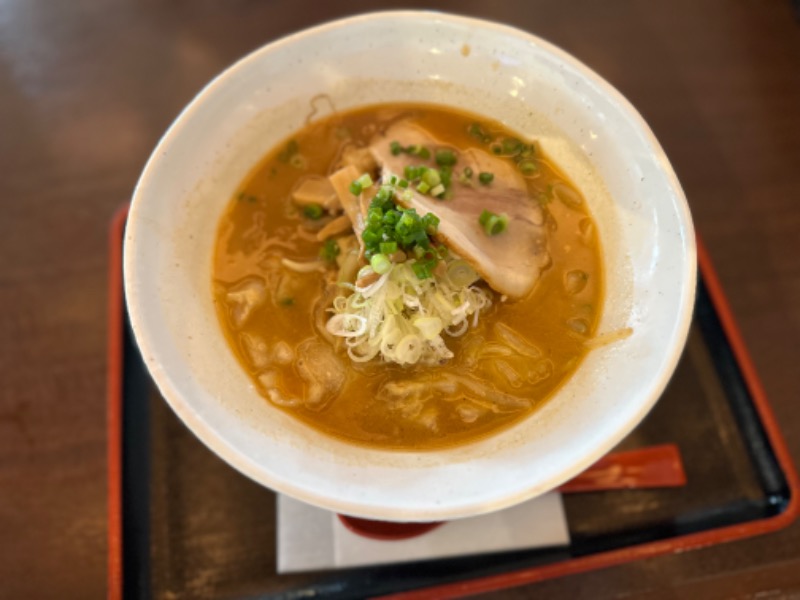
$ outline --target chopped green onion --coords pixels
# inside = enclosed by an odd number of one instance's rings
[[[373,205],[368,211],[366,221],[368,225],[375,226],[379,225],[383,220],[384,214],[381,208]]]
[[[333,262],[340,253],[340,248],[337,242],[332,239],[328,239],[324,244],[320,250],[320,257],[329,262]]]
[[[418,216],[415,211],[408,211],[404,212],[398,222],[398,228],[402,227],[407,229],[414,225]]]
[[[392,226],[396,225],[396,224],[400,218],[400,213],[396,210],[388,210],[384,215],[382,219],[382,223]]]
[[[377,253],[379,254],[374,254],[370,260],[370,265],[375,272],[381,275],[389,271],[392,265],[390,261],[385,254]]]
[[[403,152],[403,148],[400,143],[396,141],[392,141],[390,144],[390,150],[392,154],[392,155],[396,156],[402,153]]]
[[[440,220],[435,214],[431,213],[427,213],[422,219],[423,224],[426,230],[429,234],[433,234],[437,232]]]
[[[491,139],[483,129],[480,124],[474,123],[469,126],[468,131],[469,134],[474,137],[485,143],[487,142],[487,137],[489,140]]]
[[[436,163],[440,166],[451,166],[457,163],[457,158],[454,152],[450,150],[445,149],[443,150],[437,150],[435,155],[435,159]]]
[[[291,297],[284,297],[286,298],[282,298],[279,300],[279,304],[286,307],[291,306],[294,304],[294,299]]]
[[[473,171],[470,167],[466,167],[463,172],[464,176],[468,179],[470,179],[473,175]]]
[[[401,188],[403,188],[404,189],[408,187],[409,183],[406,179],[400,179],[397,185]]]
[[[498,215],[487,210],[484,210],[479,217],[479,222],[483,227],[486,234],[492,236],[500,234],[508,228],[508,217],[505,213]]]
[[[373,185],[373,181],[371,177],[367,172],[360,176],[356,181],[361,185],[362,189],[370,187]]]
[[[519,166],[520,171],[525,175],[530,175],[534,173],[539,169],[535,162],[527,160],[520,163]]]
[[[488,230],[489,234],[494,236],[500,234],[508,228],[508,218],[506,214],[501,214],[495,218],[491,219],[488,225]]]
[[[445,192],[445,188],[444,185],[440,184],[431,189],[431,195],[435,197],[439,197],[439,198],[443,197]]]
[[[432,213],[421,216],[413,209],[405,209],[394,202],[407,195],[414,197],[411,189],[403,189],[390,185],[383,185],[373,199],[367,212],[365,227],[361,235],[364,245],[366,258],[370,261],[372,271],[380,273],[387,267],[383,263],[384,259],[390,262],[389,256],[401,250],[407,254],[416,253],[424,263],[418,269],[423,277],[430,274],[440,259],[440,254],[437,248],[432,246],[430,236],[436,233],[440,220]],[[427,192],[431,187],[424,181],[419,181],[419,187]],[[426,173],[427,169],[420,167],[420,174]],[[444,191],[444,186],[440,182],[439,187]]]
[[[308,218],[313,220],[317,220],[321,218],[324,214],[324,210],[321,205],[316,203],[306,205],[303,209],[304,216]]]
[[[515,138],[505,138],[502,142],[502,150],[504,154],[516,154],[523,149],[524,146],[521,141]]]
[[[503,151],[501,146],[499,145],[493,145],[491,148],[492,153],[496,155],[500,155]]]
[[[360,195],[362,192],[362,187],[360,183],[356,180],[354,180],[350,185],[349,189],[352,194],[356,196]]]
[[[439,171],[435,169],[427,169],[422,175],[422,181],[430,187],[435,187],[441,183],[441,176]]]
[[[390,186],[382,186],[376,194],[374,198],[379,204],[383,204],[392,199],[393,193],[393,188]]]
[[[426,231],[421,228],[416,228],[409,234],[408,238],[414,243],[424,248],[428,248],[430,245],[430,241]]]
[[[393,186],[397,184],[398,180],[398,178],[394,175],[393,174],[390,178],[390,184]]]
[[[414,181],[420,178],[427,170],[427,168],[423,166],[417,166],[407,165],[404,170],[405,177],[410,181]]]
[[[421,145],[412,145],[405,148],[406,152],[412,155],[417,156],[425,160],[430,159],[430,151],[425,147]]]
[[[426,264],[418,262],[414,262],[411,266],[414,272],[418,279],[426,279],[431,277],[431,272],[430,267]]]
[[[379,246],[381,254],[390,255],[398,251],[398,246],[396,242],[382,242]]]
[[[382,238],[381,234],[371,229],[366,229],[362,234],[362,238],[366,245],[375,245],[379,244]]]
[[[452,166],[443,166],[440,170],[441,183],[447,188],[451,186],[452,172]]]
[[[487,235],[495,235],[495,230],[498,226],[499,222],[499,217],[496,215],[492,215],[489,219],[484,229]]]
[[[430,185],[424,181],[422,181],[416,188],[420,193],[425,194],[431,189]]]
[[[489,172],[481,172],[478,177],[480,183],[484,185],[488,185],[492,182],[494,178],[494,174]]]

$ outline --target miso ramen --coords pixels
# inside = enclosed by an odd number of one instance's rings
[[[235,192],[219,224],[213,271],[213,289],[220,322],[233,351],[265,400],[320,431],[354,443],[386,449],[433,449],[467,443],[497,432],[530,415],[572,375],[590,348],[603,305],[603,271],[597,230],[583,197],[534,140],[525,139],[490,119],[434,105],[390,104],[337,113],[313,122],[269,152]]]

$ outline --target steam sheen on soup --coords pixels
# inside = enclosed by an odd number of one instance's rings
[[[213,271],[213,289],[220,322],[233,351],[264,398],[317,430],[350,442],[387,449],[433,449],[467,443],[496,432],[529,415],[570,377],[590,348],[603,304],[603,275],[597,230],[581,195],[535,141],[526,140],[492,120],[448,108],[414,104],[390,104],[339,113],[311,123],[271,151],[237,189],[219,224]]]

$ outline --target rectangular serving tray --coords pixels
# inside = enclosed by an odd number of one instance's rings
[[[122,207],[113,220],[110,234],[108,404],[108,594],[111,599],[194,597],[219,598],[309,597],[330,598],[446,598],[498,590],[668,553],[678,552],[771,532],[789,525],[798,515],[798,478],[771,409],[704,247],[698,248],[700,274],[694,320],[685,352],[666,392],[644,422],[618,447],[619,451],[669,443],[678,445],[686,468],[687,485],[679,488],[621,490],[564,496],[571,540],[569,548],[529,550],[355,569],[284,575],[276,574],[275,494],[237,473],[205,448],[179,421],[163,401],[146,371],[127,324],[122,285],[122,244],[127,207]]]

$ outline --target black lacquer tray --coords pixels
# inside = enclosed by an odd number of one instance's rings
[[[377,567],[285,575],[276,574],[275,494],[239,474],[202,445],[172,413],[149,378],[128,327],[122,296],[120,251],[125,213],[122,209],[113,226],[111,240],[109,406],[109,597],[126,599],[190,597],[213,598],[360,598],[387,595],[408,598],[444,598],[499,589],[642,558],[766,533],[788,525],[798,515],[797,476],[706,253],[700,248],[700,274],[694,320],[685,352],[663,397],[642,424],[618,448],[628,449],[667,443],[677,444],[686,469],[687,485],[680,488],[618,491],[564,496],[571,541],[569,548],[523,551]]]

